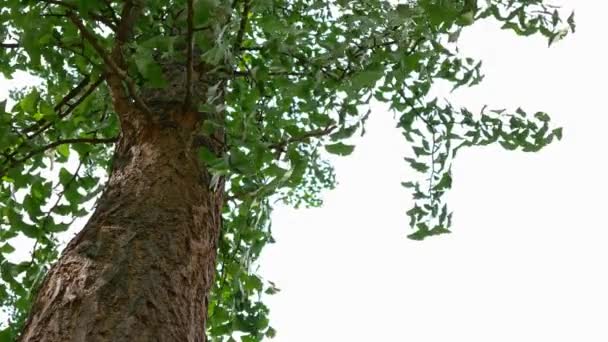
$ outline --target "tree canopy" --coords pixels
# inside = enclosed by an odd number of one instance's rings
[[[324,158],[325,153],[347,156],[354,151],[348,139],[364,133],[374,100],[388,104],[398,117],[397,126],[413,149],[405,160],[416,173],[404,176],[403,186],[410,189],[417,204],[407,210],[412,240],[450,232],[452,217],[443,196],[452,185],[451,164],[461,147],[499,144],[507,150],[537,151],[562,136],[562,129],[552,127],[547,113],[484,108],[479,114],[429,95],[434,84],[447,81],[454,89],[476,85],[483,80],[481,62],[458,53],[458,35],[479,20],[491,20],[520,36],[541,35],[548,39],[549,45],[575,29],[573,15],[566,17],[559,9],[541,0],[421,0],[415,1],[337,0],[0,0],[0,70],[9,80],[18,70],[39,77],[41,83],[12,91],[10,100],[0,103],[0,305],[10,318],[0,329],[0,341],[10,341],[19,333],[38,285],[62,248],[57,235],[67,231],[76,218],[86,216],[100,193],[111,166],[113,145],[120,133],[120,124],[109,93],[107,70],[115,71],[132,103],[146,113],[164,110],[148,98],[175,97],[172,73],[183,73],[181,80],[191,87],[193,73],[208,73],[205,101],[193,104],[206,119],[199,138],[209,140],[217,126],[224,130],[225,140],[212,149],[200,147],[200,159],[211,169],[216,185],[221,180],[227,184],[216,276],[209,312],[208,337],[213,341],[257,341],[274,336],[263,297],[279,289],[256,273],[256,260],[265,245],[273,242],[270,220],[273,202],[281,201],[294,206],[321,206],[320,192],[336,185],[332,167]],[[10,262],[16,237],[34,240],[30,260]],[[133,38],[125,40],[124,24],[135,11],[141,14],[133,23]],[[188,92],[175,101],[188,103],[200,98]]]

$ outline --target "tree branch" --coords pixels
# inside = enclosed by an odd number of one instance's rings
[[[20,45],[16,43],[0,43],[0,47],[10,49],[15,49],[20,47]]]
[[[100,77],[97,81],[92,84],[73,104],[69,104],[65,111],[57,115],[57,119],[62,119],[68,115],[89,96],[91,95],[104,80],[104,77]],[[84,80],[67,94],[54,108],[55,111],[58,111],[79,93],[89,81],[87,76]],[[46,122],[43,118],[35,124],[25,129],[23,133],[27,133],[36,130],[32,135],[28,136],[30,140],[40,134],[51,126],[53,122]],[[83,84],[86,79],[87,83]]]
[[[110,14],[112,17],[112,19],[116,25],[119,25],[120,21],[116,15],[116,13],[112,7],[112,1],[110,0],[105,0],[103,1],[106,6],[106,7],[110,13]]]
[[[117,28],[115,24],[106,17],[97,13],[89,12],[88,15],[93,19],[102,23],[107,26],[111,29],[116,32]],[[57,0],[40,0],[49,4],[53,4],[64,7],[71,11],[78,11],[79,9],[77,5],[71,4],[63,1]]]
[[[131,37],[136,20],[143,10],[142,0],[124,0],[120,16],[120,21],[116,34],[115,43],[112,49],[110,56],[119,70],[127,70],[127,64],[123,55],[123,48]],[[151,116],[151,112],[143,100],[138,97],[134,83],[130,78],[113,77],[111,74],[108,80],[108,84],[112,93],[113,102],[115,110],[119,113],[125,113],[131,110],[129,104],[131,98],[135,101],[135,105],[147,116]],[[126,83],[129,94],[126,94],[123,87],[123,81]]]
[[[41,120],[24,129],[23,133],[34,132],[30,135],[26,135],[26,140],[20,143],[13,151],[9,153],[8,149],[2,153],[4,157],[4,161],[0,165],[5,165],[10,161],[14,161],[14,158],[18,151],[30,141],[44,132],[53,125],[54,121],[47,121],[41,118]],[[87,90],[77,101],[72,104],[68,105],[68,108],[64,112],[57,115],[57,119],[62,119],[68,115],[89,96],[90,96],[105,79],[101,76],[97,81],[90,86]],[[84,79],[80,84],[66,95],[53,109],[58,110],[69,101],[69,98],[74,98],[70,95],[77,89],[82,90],[84,81]]]
[[[85,52],[84,45],[82,42],[73,42],[69,45],[62,41],[59,37],[55,36],[53,37],[56,42],[56,47],[70,52],[83,58],[94,68],[98,67],[97,63],[92,60]],[[79,47],[80,51],[77,50]]]
[[[194,71],[193,58],[193,44],[194,46],[193,37],[193,25],[193,14],[194,10],[193,5],[193,0],[187,0],[187,58],[186,81],[186,93],[184,101],[184,110],[188,110],[191,104],[192,90],[192,79]]]
[[[305,133],[299,136],[289,138],[283,141],[269,146],[271,149],[275,149],[282,152],[287,145],[297,142],[301,142],[307,139],[314,137],[321,137],[329,134],[338,127],[335,125],[330,125],[322,129],[314,130]]]
[[[102,59],[107,67],[115,74],[124,80],[127,78],[126,72],[118,67],[114,61],[109,57],[109,55],[99,43],[93,33],[89,32],[84,25],[80,20],[74,13],[70,11],[66,14],[75,25],[76,25],[84,39],[87,40]]]
[[[284,151],[285,147],[289,144],[297,142],[302,142],[307,139],[315,137],[321,137],[329,134],[338,127],[335,125],[330,125],[324,128],[310,131],[303,134],[299,136],[289,138],[281,142],[274,144],[270,145],[269,148],[277,150],[275,157],[277,159],[279,159]],[[244,198],[246,196],[254,194],[260,190],[259,188],[253,191],[247,192],[234,193],[232,196],[226,196],[225,199],[226,202]]]
[[[74,88],[58,103],[54,106],[54,111],[58,111],[66,104],[72,99],[80,93],[80,91],[90,83],[90,76],[86,75],[82,81]]]
[[[108,144],[115,143],[118,139],[116,136],[111,138],[73,138],[58,140],[36,149],[31,151],[23,157],[18,159],[13,159],[11,163],[0,172],[0,178],[10,169],[18,165],[23,163],[34,156],[45,152],[49,150],[57,147],[61,145],[70,144],[80,143],[99,144]]]
[[[125,71],[120,68],[100,44],[94,34],[90,32],[73,12],[69,11],[67,15],[72,22],[76,25],[84,39],[88,41],[92,45],[94,49],[102,59],[104,63],[110,70],[112,74],[117,75],[120,79],[126,83],[130,95],[134,100],[136,105],[147,114],[151,114],[150,110],[145,103],[137,94],[136,88],[135,84]],[[120,37],[121,32],[117,33]],[[118,43],[122,42],[120,39]]]
[[[246,29],[247,28],[248,18],[251,8],[251,4],[252,0],[245,0],[243,7],[239,29],[234,44],[233,48],[233,52],[237,52],[240,50]],[[235,0],[235,5],[237,1]]]
[[[136,4],[136,2],[140,2],[142,0],[125,0],[121,14],[121,21],[120,21],[117,33],[117,38],[118,42],[117,47],[118,49],[122,48],[122,45],[125,44],[130,37],[133,29],[134,24],[142,8],[141,4]]]

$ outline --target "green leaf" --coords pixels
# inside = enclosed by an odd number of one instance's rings
[[[330,136],[332,140],[340,140],[349,138],[358,130],[359,126],[358,124],[355,124],[350,126],[342,128],[335,133],[331,134]]]
[[[40,237],[42,232],[34,226],[29,224],[22,224],[19,228],[19,229],[26,237],[36,239]]]
[[[415,183],[411,182],[402,182],[401,185],[406,188],[413,188],[415,187]]]
[[[68,144],[62,144],[56,147],[56,151],[62,156],[66,158],[68,158],[70,153],[70,148]]]
[[[538,112],[534,114],[535,118],[543,122],[549,122],[550,120],[550,118],[546,113],[542,112]]]
[[[373,87],[378,80],[383,76],[383,71],[364,71],[354,75],[351,80],[352,87],[356,89],[367,88]]]
[[[403,159],[408,162],[413,169],[417,171],[422,173],[426,173],[429,169],[430,167],[424,163],[419,162],[412,158],[407,158],[407,157]]]
[[[561,140],[562,138],[562,134],[563,130],[560,126],[560,128],[557,128],[552,131],[552,133],[556,136],[558,140]]]
[[[574,10],[567,19],[567,22],[570,28],[573,33],[576,31],[576,26],[574,16]]]
[[[452,232],[448,229],[442,226],[437,226],[435,227],[429,231],[429,235],[435,235],[448,234]]]
[[[518,144],[514,144],[507,141],[500,141],[499,144],[504,148],[507,150],[514,150],[518,148],[519,146]]]
[[[474,22],[474,13],[473,11],[469,11],[464,13],[459,17],[459,24],[463,26],[468,26],[473,24]]]
[[[435,185],[435,190],[439,191],[451,188],[452,184],[452,178],[450,173],[449,172],[445,172],[439,182]]]
[[[1,246],[0,247],[0,253],[5,254],[9,254],[14,252],[15,250],[15,248],[11,245],[8,243],[6,243]]]
[[[331,144],[329,145],[325,145],[325,147],[326,151],[332,154],[340,155],[343,156],[350,155],[354,150],[354,146],[345,144],[340,142],[340,143]]]
[[[72,179],[73,175],[65,168],[63,166],[60,170],[59,175],[60,182],[64,187],[68,185],[68,184]]]
[[[6,328],[1,330],[0,331],[0,342],[13,342],[15,341],[15,337],[12,330],[10,326]]]
[[[28,113],[35,113],[37,112],[37,108],[40,97],[40,95],[37,89],[34,89],[26,96],[20,101],[20,105],[23,110]]]
[[[137,54],[135,57],[135,63],[138,70],[141,74],[149,83],[152,88],[162,88],[166,87],[167,83],[163,75],[163,72],[161,67],[154,59],[150,50],[142,48],[137,50]]]
[[[405,4],[401,3],[396,5],[396,11],[401,18],[404,19],[408,19],[412,17],[414,13],[412,8],[409,4]]]
[[[219,4],[219,0],[199,0],[194,2],[195,6],[194,7],[194,14],[193,18],[194,20],[194,24],[197,26],[203,25],[207,23],[211,17],[214,11]]]
[[[265,331],[265,336],[271,338],[277,337],[276,336],[276,330],[274,328],[270,327],[269,326],[266,332]]]

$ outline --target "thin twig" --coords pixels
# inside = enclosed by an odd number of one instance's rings
[[[80,91],[90,83],[90,76],[86,75],[82,81],[73,89],[58,103],[54,106],[54,110],[57,111],[64,105],[66,104],[73,98],[80,93]]]
[[[428,122],[428,118],[424,118],[418,111],[415,111],[415,103],[413,103],[411,99],[406,96],[402,88],[397,88],[397,93],[401,96],[403,100],[407,102],[407,103],[412,109],[412,110],[416,116],[417,117],[421,119],[430,129],[433,129],[433,125],[429,120]]]
[[[118,139],[116,136],[111,138],[71,138],[59,140],[53,142],[32,151],[27,154],[23,157],[18,159],[12,159],[12,163],[11,163],[5,168],[0,173],[0,177],[4,176],[4,175],[9,169],[14,167],[26,161],[35,155],[43,153],[49,150],[57,147],[61,145],[70,144],[80,143],[99,144],[108,144],[115,143]]]
[[[315,137],[318,138],[329,134],[338,127],[335,125],[330,125],[322,129],[314,130],[310,131],[298,136],[289,138],[281,142],[274,144],[270,145],[269,148],[277,150],[275,157],[275,159],[280,159],[281,155],[284,151],[285,147],[289,144],[298,142],[302,142],[307,139]],[[244,198],[244,197],[252,194],[252,192],[244,192],[240,193],[236,193],[231,196],[225,196],[225,202],[232,201]],[[257,192],[259,189],[253,192]]]
[[[84,44],[80,43],[72,43],[69,45],[65,44],[59,37],[55,36],[53,37],[57,44],[56,47],[66,50],[85,59],[93,68],[98,68],[97,63],[95,62],[88,56],[84,53]],[[80,51],[76,49],[80,47]]]
[[[269,146],[271,149],[275,149],[282,152],[284,148],[291,143],[300,142],[313,137],[321,137],[329,134],[336,129],[337,125],[330,125],[322,129],[314,130],[305,133],[301,135],[289,138],[283,141]]]
[[[70,144],[80,143],[99,144],[109,144],[114,143],[119,139],[116,137],[109,138],[71,138],[58,140],[37,149],[32,151],[22,158],[14,160],[17,164],[23,162],[37,154],[43,153],[50,149],[52,149],[61,145]]]
[[[433,194],[433,178],[435,174],[435,159],[436,145],[435,130],[433,129],[432,137],[431,156],[431,173],[429,179],[429,194],[431,197],[431,205],[435,203],[436,199],[436,198]]]
[[[78,166],[73,175],[67,183],[63,185],[63,190],[58,196],[54,204],[50,207],[42,221],[41,231],[42,229],[43,233],[46,229],[47,223],[53,212],[58,206],[64,196],[66,190],[76,179],[80,170],[84,163],[81,159]],[[37,239],[32,249],[31,255],[32,257],[30,263],[32,265],[35,261],[35,257],[39,240]]]
[[[65,105],[79,94],[90,82],[90,76],[87,74],[81,82],[63,97],[53,108],[56,113]],[[34,123],[33,125],[26,127],[23,131],[23,133],[28,133],[34,131],[38,129],[43,125],[49,121],[43,118]]]
[[[73,104],[69,104],[65,111],[57,115],[57,119],[62,119],[68,115],[85,100],[92,94],[105,79],[102,75],[101,77],[88,88],[85,93],[76,100]],[[37,131],[28,137],[29,140],[40,134],[52,125],[52,122],[49,122],[46,124]]]
[[[107,17],[93,12],[89,12],[88,15],[93,19],[102,23],[107,26],[111,29],[116,32],[117,26],[111,21],[109,21]],[[53,4],[64,7],[72,11],[78,11],[78,6],[73,4],[68,3],[63,1],[55,0],[40,0],[46,3]]]

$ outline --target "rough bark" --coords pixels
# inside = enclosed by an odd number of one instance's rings
[[[205,329],[207,298],[215,270],[216,247],[221,221],[222,189],[210,186],[210,175],[198,162],[195,145],[195,134],[200,124],[198,113],[184,113],[180,106],[158,118],[151,118],[133,108],[126,108],[123,102],[120,115],[122,131],[116,150],[112,171],[106,188],[93,215],[80,233],[70,242],[57,263],[50,271],[40,289],[20,340],[29,342],[40,341],[163,341],[205,341]]]

